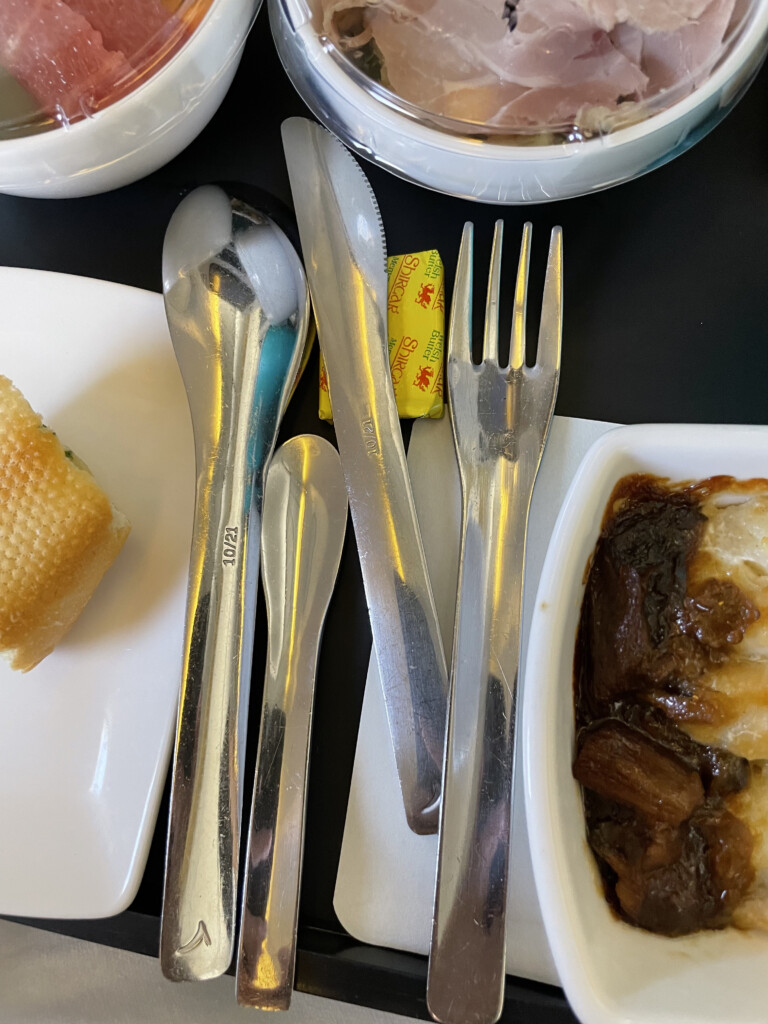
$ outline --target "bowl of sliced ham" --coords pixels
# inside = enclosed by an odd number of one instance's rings
[[[268,0],[271,26],[279,54],[294,85],[318,118],[358,153],[406,179],[448,194],[497,204],[525,204],[572,197],[607,188],[652,170],[688,149],[723,118],[754,79],[768,48],[768,0]]]
[[[74,197],[106,191],[139,179],[171,159],[201,131],[221,102],[234,76],[246,37],[260,5],[260,0],[73,0],[0,0],[0,192],[35,197]]]

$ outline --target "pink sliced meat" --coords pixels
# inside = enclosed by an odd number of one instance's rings
[[[539,123],[545,127],[571,124],[578,108],[597,99],[615,105],[619,96],[639,96],[648,81],[640,66],[614,45],[609,35],[595,27],[574,0],[521,0],[516,28],[511,32],[493,0],[441,0],[429,10],[415,15],[395,17],[383,6],[372,9],[369,16],[373,35],[384,57],[389,86],[402,97],[442,114],[501,127],[529,127],[533,122],[529,111],[546,106],[528,94],[533,90],[545,90],[559,100]]]
[[[486,74],[527,87],[563,84],[592,77],[595,68],[587,61],[597,53],[598,59],[608,55],[601,34],[574,0],[521,0],[517,10],[517,24],[513,32],[501,14],[503,3],[498,0],[432,0],[429,9],[405,14],[403,9],[412,5],[400,2],[394,10],[386,3],[371,9],[369,17],[375,39],[387,58],[387,68],[391,80],[393,68],[406,60],[424,64],[433,63],[440,72],[449,69],[451,82]],[[629,93],[644,81],[643,76],[618,53],[615,72],[627,78],[620,85]]]
[[[616,92],[609,82],[591,82],[570,88],[554,86],[528,90],[512,101],[499,109],[489,123],[495,127],[508,127],[512,130],[547,128],[553,130],[563,125],[578,125],[588,119],[583,112],[599,108],[607,111],[616,110]]]
[[[0,0],[0,64],[33,95],[44,111],[64,121],[92,112],[115,95],[132,71],[123,53],[106,48],[99,33],[92,28],[88,21],[61,0]]]
[[[383,57],[383,82],[403,98],[437,114],[488,125],[500,130],[552,129],[579,123],[586,110],[597,116],[584,118],[589,124],[618,123],[625,114],[636,120],[643,116],[642,102],[676,86],[671,102],[703,80],[717,61],[736,0],[520,0],[511,3],[500,0],[315,0],[315,24],[341,48],[352,51],[372,40]]]
[[[577,0],[594,23],[606,31],[610,31],[617,25],[626,23],[647,32],[668,32],[677,30],[700,17],[710,0]]]
[[[733,14],[735,0],[712,0],[701,17],[675,32],[648,34],[643,41],[642,66],[648,75],[650,84],[649,92],[656,94],[662,90],[675,88],[682,81],[697,85],[706,79],[720,55],[722,42]]]
[[[644,34],[640,29],[623,22],[612,29],[610,35],[613,45],[629,60],[637,66],[641,65]]]
[[[134,62],[137,56],[147,56],[156,51],[175,34],[181,32],[181,22],[166,6],[161,0],[130,0],[130,4],[122,0],[67,0],[71,8],[89,21],[93,28],[101,34],[105,48],[122,51],[130,62]]]
[[[518,9],[518,22],[514,31],[508,32],[509,74],[512,79],[532,88],[580,86],[587,82],[610,83],[616,95],[635,95],[645,88],[647,80],[641,69],[614,45],[609,35],[586,19],[572,0],[546,0],[546,4],[522,1]]]

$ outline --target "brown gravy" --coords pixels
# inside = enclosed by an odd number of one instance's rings
[[[725,926],[753,882],[751,829],[728,808],[728,797],[749,786],[750,762],[724,748],[697,742],[680,726],[691,716],[701,722],[718,715],[716,702],[695,684],[703,673],[724,662],[760,613],[731,580],[713,578],[689,584],[688,564],[701,539],[706,522],[700,503],[707,484],[675,487],[655,477],[636,475],[622,479],[611,496],[588,572],[577,638],[574,675],[577,740],[573,774],[583,787],[588,840],[599,865],[606,895],[618,913],[631,923],[668,936]]]

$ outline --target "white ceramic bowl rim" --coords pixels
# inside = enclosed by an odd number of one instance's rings
[[[61,134],[70,140],[95,125],[120,119],[127,104],[138,100],[148,106],[152,104],[151,95],[163,86],[163,80],[178,62],[184,59],[188,50],[207,30],[209,24],[216,16],[216,9],[228,0],[211,0],[200,22],[185,41],[167,61],[145,80],[117,100],[100,110],[68,126],[28,135],[24,135],[0,140],[0,147],[13,145],[19,155],[49,145],[52,134]],[[260,4],[256,4],[251,20],[240,37],[236,38],[227,58],[222,62],[218,74],[200,83],[200,93],[209,89],[226,70],[243,45],[257,16]],[[154,130],[153,134],[158,135],[170,129],[185,113],[183,106],[178,110],[176,118],[168,119],[161,127]]]
[[[302,23],[289,17],[296,24],[313,63],[329,85],[341,94],[346,94],[364,117],[376,122],[401,126],[399,132],[436,149],[476,156],[482,144],[484,160],[507,163],[513,153],[516,161],[539,163],[544,160],[567,159],[586,148],[613,148],[642,139],[683,117],[724,87],[768,35],[768,0],[757,0],[733,47],[705,83],[666,109],[652,115],[643,121],[591,139],[537,146],[498,143],[484,144],[470,138],[463,138],[413,120],[379,100],[369,91],[352,80],[324,46],[310,20]],[[288,5],[295,12],[297,0],[288,0]]]

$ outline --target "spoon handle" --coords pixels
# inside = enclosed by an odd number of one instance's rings
[[[251,394],[244,395],[242,402],[234,402],[229,443],[219,446],[216,458],[200,453],[197,498],[190,568],[185,646],[174,767],[160,951],[163,974],[174,980],[200,980],[226,972],[233,955],[242,787],[240,771],[250,676],[258,572],[260,504],[255,465],[247,458]]]
[[[322,627],[341,558],[347,515],[347,495],[339,455],[330,444],[318,437],[302,436],[287,441],[274,457],[266,482],[262,542],[262,574],[269,625],[268,653],[246,865],[237,974],[238,1003],[267,1010],[288,1010],[293,985],[311,723],[316,667]]]

